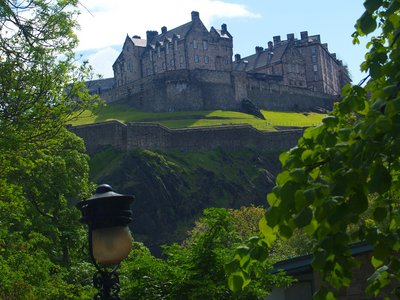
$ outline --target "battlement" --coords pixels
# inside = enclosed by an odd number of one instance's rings
[[[276,153],[287,150],[296,145],[296,141],[303,133],[302,129],[282,131],[260,131],[247,124],[215,126],[216,127],[200,127],[176,129],[169,129],[159,124],[143,123],[136,122],[124,123],[116,121],[111,121],[107,122],[86,125],[72,126],[68,129],[73,132],[84,140],[87,148],[88,153],[94,153],[109,146],[122,151],[127,151],[138,148],[144,149],[163,150],[200,151],[214,149],[219,147],[226,150],[237,150],[250,147],[253,147]]]

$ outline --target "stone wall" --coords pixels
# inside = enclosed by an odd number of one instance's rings
[[[238,110],[242,99],[249,98],[261,108],[282,111],[310,111],[320,108],[331,110],[335,101],[334,97],[314,92],[304,88],[298,88],[280,85],[272,81],[259,79],[238,71],[233,72],[202,70],[178,70],[147,77],[131,83],[100,94],[103,99],[108,103],[116,102],[126,104],[141,110],[156,112],[207,110]]]
[[[236,125],[209,127],[202,127],[178,129],[169,129],[159,124],[139,123],[129,123],[125,124],[117,121],[108,122],[70,127],[70,130],[84,139],[88,152],[93,153],[100,150],[106,146],[110,146],[124,151],[137,148],[167,150],[180,150],[184,151],[207,150],[219,147],[228,150],[238,150],[247,147],[252,147],[273,152],[279,152],[287,150],[296,145],[298,139],[304,130],[294,130],[270,132],[259,131],[248,125]]]

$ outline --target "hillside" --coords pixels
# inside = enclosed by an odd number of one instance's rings
[[[76,117],[71,123],[71,125],[78,125],[115,120],[123,122],[157,122],[169,128],[176,128],[223,125],[232,124],[248,124],[259,130],[274,130],[278,127],[303,127],[312,126],[320,123],[325,114],[311,113],[281,112],[277,112],[261,110],[266,120],[262,120],[248,114],[232,111],[221,111],[223,110],[207,111],[175,112],[167,113],[151,113],[136,110],[128,106],[109,104],[107,106],[101,107],[93,111],[86,111],[82,114]]]
[[[279,169],[278,153],[265,152],[261,149],[245,149],[241,151],[232,152],[219,149],[205,152],[182,152],[174,151],[166,152],[143,150],[137,150],[127,153],[122,153],[112,149],[107,149],[93,156],[91,160],[91,179],[97,183],[110,183],[119,193],[133,194],[136,198],[133,206],[134,218],[131,228],[136,239],[144,241],[157,255],[160,245],[174,241],[181,241],[192,226],[195,218],[199,216],[205,207],[227,207],[238,208],[243,205],[266,205],[265,194],[273,188],[275,175]]]

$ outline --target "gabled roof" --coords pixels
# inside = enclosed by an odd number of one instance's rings
[[[162,43],[165,39],[171,40],[175,37],[173,36],[180,38],[185,37],[192,27],[193,25],[193,21],[191,21],[187,23],[173,29],[161,34],[154,37],[149,43],[154,45],[157,41]]]
[[[215,29],[217,33],[218,33],[221,38],[227,38],[227,39],[231,38],[228,32],[224,32],[220,29]]]
[[[276,46],[271,51],[267,49],[264,50],[246,57],[242,58],[240,62],[237,62],[234,66],[235,70],[246,71],[251,71],[256,70],[265,66],[268,65],[274,64],[281,61],[284,54],[289,44],[287,43],[283,43]]]
[[[146,47],[146,43],[148,42],[144,39],[133,37],[131,38],[130,38],[134,45],[138,47]]]
[[[280,62],[282,59],[283,55],[288,47],[289,43],[285,43],[275,46],[274,47],[272,51],[273,53],[271,61],[272,64],[278,62]]]

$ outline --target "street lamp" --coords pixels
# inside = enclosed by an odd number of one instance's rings
[[[94,195],[88,199],[80,202],[76,204],[82,214],[81,222],[88,225],[88,240],[90,257],[97,270],[93,278],[93,285],[100,291],[95,295],[94,299],[99,300],[116,300],[120,299],[118,295],[119,289],[119,278],[116,271],[120,262],[128,256],[132,247],[132,237],[129,230],[128,225],[132,220],[132,211],[130,207],[134,199],[134,196],[123,195],[113,192],[111,186],[104,184],[97,187]]]

